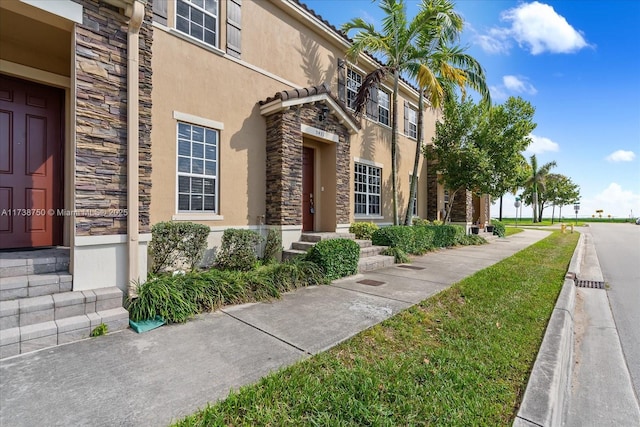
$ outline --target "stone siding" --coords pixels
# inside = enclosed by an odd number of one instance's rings
[[[124,212],[127,207],[127,20],[117,9],[95,0],[83,0],[83,24],[76,26],[76,55],[75,70],[77,87],[76,114],[75,190],[76,234],[80,236],[126,234],[127,218]],[[141,232],[149,232],[149,213],[151,182],[151,45],[152,41],[151,2],[146,4],[144,21],[140,30],[139,139],[140,180],[139,193],[139,220]]]
[[[432,161],[428,161],[427,166],[427,185],[427,206],[426,219],[432,221],[438,219],[438,192],[437,171],[436,164]]]
[[[471,222],[473,217],[473,196],[471,191],[465,190],[460,190],[455,196],[452,207],[451,212],[451,222]]]

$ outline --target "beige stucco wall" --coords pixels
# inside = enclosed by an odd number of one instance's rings
[[[168,27],[156,26],[154,33],[153,54],[153,110],[152,143],[153,157],[151,223],[179,218],[176,214],[176,120],[172,117],[175,111],[222,123],[225,128],[220,132],[219,163],[219,219],[198,221],[214,227],[258,225],[260,216],[265,214],[265,150],[266,128],[257,103],[282,90],[328,83],[337,95],[337,58],[344,58],[344,47],[336,37],[297,15],[295,7],[264,1],[242,2],[242,53],[240,61],[224,55],[226,2],[221,0],[219,49],[204,48],[171,30],[174,19],[173,3],[169,2]],[[351,177],[353,177],[353,158],[360,158],[383,164],[382,218],[376,222],[387,223],[392,221],[391,198],[391,183],[390,128],[362,118],[363,131],[351,137]],[[398,167],[399,213],[404,216],[409,192],[409,176],[412,171],[416,145],[414,140],[403,136],[404,100],[417,104],[417,95],[406,91],[404,84],[398,102],[399,141]],[[419,173],[420,180],[418,196],[419,214],[426,210],[426,164],[421,157]],[[433,113],[425,111],[425,142],[433,137]],[[364,75],[371,70],[370,61],[360,61],[356,68]],[[324,228],[324,223],[319,219],[318,228]],[[324,150],[320,154],[327,156],[330,151]],[[353,184],[350,196],[353,204]],[[384,85],[391,88],[391,80]]]

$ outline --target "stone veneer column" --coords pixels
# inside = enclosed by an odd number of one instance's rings
[[[94,0],[82,0],[83,12],[83,25],[76,25],[76,58],[75,69],[77,90],[76,109],[75,197],[76,223],[76,234],[80,236],[126,234],[127,184],[126,168],[127,160],[127,19],[118,9]],[[149,213],[151,182],[151,46],[152,42],[151,3],[147,2],[145,9],[145,18],[140,31],[140,119],[139,124],[140,152],[139,219],[141,232],[149,232]],[[103,211],[108,215],[96,215],[97,210]]]
[[[473,203],[473,196],[471,191],[466,190],[462,190],[457,193],[453,202],[451,213],[451,222],[465,222],[467,223],[472,221]]]
[[[437,171],[436,164],[432,161],[428,161],[427,166],[427,210],[426,219],[432,221],[438,219],[438,190]]]
[[[267,135],[266,148],[267,152],[266,203],[266,225],[301,225],[302,217],[302,135],[299,118],[294,108],[275,113],[267,117]]]

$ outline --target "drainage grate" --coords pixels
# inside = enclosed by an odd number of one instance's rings
[[[370,286],[379,286],[385,284],[385,282],[373,280],[371,279],[364,279],[357,282],[358,283]]]
[[[398,267],[407,269],[416,270],[423,270],[426,268],[416,266],[408,265],[398,265]]]
[[[582,280],[576,280],[574,284],[578,287],[584,288],[601,289],[605,289],[605,282],[600,281]]]

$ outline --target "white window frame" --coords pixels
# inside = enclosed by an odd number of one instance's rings
[[[361,218],[382,218],[382,169],[381,165],[372,162],[356,161],[354,164],[354,216]],[[357,212],[356,204],[358,204],[356,199],[358,195],[365,195],[365,213]],[[377,205],[369,203],[372,196],[377,196],[378,200]],[[364,191],[358,191],[358,184],[364,185]],[[364,175],[364,181],[358,181],[358,175]],[[357,170],[359,166],[364,168],[364,173]],[[370,191],[376,186],[378,190],[377,193]],[[373,206],[377,206],[377,212],[372,212]],[[372,182],[377,177],[378,183]]]
[[[207,46],[218,48],[219,43],[220,23],[220,0],[175,0],[174,5],[174,28],[181,33]],[[203,14],[203,19],[209,17],[214,19],[214,28],[210,28],[206,26],[204,20],[202,23],[198,23],[191,20],[191,15],[193,10]],[[178,3],[183,2],[189,9],[189,18],[178,15]],[[202,28],[202,39],[193,35],[191,29],[192,25],[196,25]],[[187,31],[178,28],[178,23],[179,19],[184,19],[188,22],[189,30]],[[213,32],[214,37],[213,44],[205,40],[205,35],[207,30]],[[207,7],[207,3],[214,3],[215,12],[210,10]]]
[[[390,126],[391,115],[390,106],[390,100],[391,96],[388,92],[378,88],[378,122],[386,126]],[[381,98],[381,94],[385,94],[383,95],[386,96],[386,107],[380,102]],[[381,112],[386,110],[386,115],[387,121],[386,123],[381,120],[382,115]]]
[[[407,121],[408,123],[407,136],[416,140],[417,136],[417,131],[418,127],[417,122],[417,118],[418,114],[416,109],[409,105],[407,110],[408,114]],[[412,120],[413,117],[413,122]]]
[[[359,72],[350,67],[347,67],[346,74],[346,95],[347,107],[352,110],[355,110],[354,105],[357,95],[359,89],[362,84],[363,79],[363,75]],[[352,98],[350,98],[350,93],[352,93]]]
[[[176,130],[176,148],[175,191],[175,210],[176,214],[171,218],[174,220],[222,220],[223,218],[219,213],[220,186],[219,179],[220,151],[220,144],[221,132],[224,128],[223,124],[219,122],[187,114],[174,111],[174,115]],[[195,173],[191,170],[188,172],[180,172],[179,167],[180,157],[187,158],[180,155],[179,146],[181,140],[186,141],[186,139],[180,137],[179,130],[181,124],[203,129],[206,136],[206,131],[213,131],[215,134],[215,162],[214,175],[208,174],[204,168],[202,173]],[[214,199],[214,205],[213,210],[205,210],[203,201],[203,210],[183,210],[179,209],[179,203],[180,193],[179,182],[181,176],[191,178],[214,179],[213,195]],[[203,143],[203,168],[206,164],[206,137]],[[190,152],[188,158],[193,161],[193,152]],[[188,141],[193,145],[193,134]],[[188,195],[192,196],[191,188]],[[204,195],[204,180],[203,182],[203,197]]]

